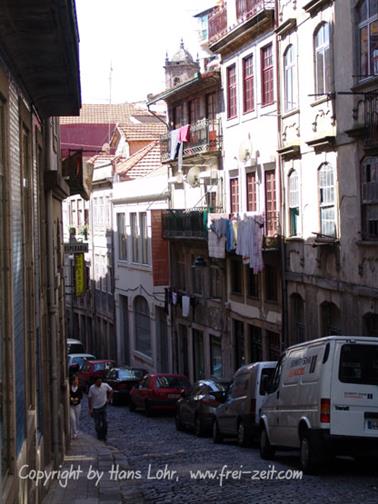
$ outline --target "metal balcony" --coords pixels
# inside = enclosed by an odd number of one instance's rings
[[[212,11],[209,15],[208,22],[208,35],[209,41],[219,38],[224,35],[227,31],[227,8],[226,4],[219,6]]]
[[[280,226],[279,213],[276,211],[271,211],[267,210],[265,216],[264,236],[263,243],[263,250],[278,250],[280,247]]]
[[[222,143],[221,124],[220,120],[209,120],[205,118],[190,125],[190,141],[184,143],[183,154],[184,157],[220,151]],[[161,154],[162,163],[170,160],[171,145],[169,133],[160,136]]]
[[[206,209],[198,210],[175,210],[173,209],[164,211],[162,215],[163,229],[163,238],[169,239],[186,238],[207,239],[208,235],[207,222],[207,217],[208,213]]]

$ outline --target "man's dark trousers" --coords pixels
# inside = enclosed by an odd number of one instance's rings
[[[94,408],[93,411],[93,415],[98,439],[102,440],[106,440],[107,432],[107,424],[106,403],[103,407],[99,408]]]

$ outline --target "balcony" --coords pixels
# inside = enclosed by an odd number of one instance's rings
[[[376,155],[378,148],[378,98],[375,92],[374,94],[365,96],[365,102],[364,106],[365,114],[365,124],[367,128],[365,140],[365,148],[368,150],[375,150],[371,153]]]
[[[246,36],[245,30],[251,31],[258,27],[262,29],[265,22],[273,20],[272,13],[275,7],[275,0],[236,0],[236,12],[237,22],[236,26],[227,26],[227,8],[226,3],[209,14],[209,46],[213,52],[224,49],[230,42],[228,38],[232,39],[237,38],[243,43]],[[223,44],[221,39],[225,39]]]
[[[280,228],[279,213],[276,211],[266,211],[265,218],[264,234],[263,245],[263,250],[278,250],[280,247]]]
[[[227,8],[225,3],[223,6],[219,6],[210,13],[209,12],[208,25],[208,37],[209,41],[217,39],[224,35],[227,31]]]
[[[217,152],[221,149],[222,143],[221,124],[220,120],[209,120],[205,118],[191,125],[190,130],[190,137],[189,142],[184,142],[183,155],[185,157],[194,156],[200,154]],[[170,134],[168,133],[160,137],[161,153],[161,158],[162,162],[166,162],[170,160]]]
[[[162,215],[163,231],[163,238],[168,239],[184,238],[207,239],[208,237],[207,220],[208,211],[204,209],[196,210],[172,210],[165,210]]]

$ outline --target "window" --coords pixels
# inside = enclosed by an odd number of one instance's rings
[[[319,169],[318,179],[319,181],[319,191],[320,213],[320,230],[321,234],[334,237],[336,234],[335,207],[335,195],[334,172],[333,166],[325,162]]]
[[[342,335],[341,326],[340,311],[338,307],[334,303],[328,302],[323,302],[320,307],[321,323],[321,336]]]
[[[363,335],[378,337],[378,314],[374,313],[368,313],[363,316]]]
[[[247,193],[247,211],[256,211],[257,207],[256,188],[256,172],[250,172],[252,173],[247,173],[246,177]]]
[[[248,325],[249,336],[249,340],[250,362],[258,362],[263,360],[262,337],[261,328],[256,326]]]
[[[117,223],[118,245],[118,249],[119,259],[122,260],[127,260],[127,239],[125,221],[125,213],[117,213]]]
[[[266,213],[266,232],[267,236],[272,236],[276,233],[277,229],[277,224],[276,201],[276,189],[275,170],[269,170],[265,172],[265,207]]]
[[[227,68],[227,118],[230,119],[236,117],[237,113],[237,100],[236,77],[236,67],[237,66],[233,65]]]
[[[378,385],[378,345],[352,344],[354,345],[343,345],[340,352],[339,381],[346,383],[351,383],[363,385]],[[374,414],[365,413],[365,418],[369,419],[372,424],[376,416]]]
[[[238,178],[234,178],[230,179],[230,209],[231,213],[238,213],[239,211],[239,182]]]
[[[291,303],[291,325],[290,344],[295,344],[303,342],[305,339],[305,334],[304,311],[304,302],[301,296],[297,294],[292,294],[290,299]]]
[[[204,269],[206,268],[200,267],[192,267],[192,281],[193,293],[198,295],[202,295],[203,293],[203,281]],[[192,264],[194,264],[195,260],[195,256],[192,256]]]
[[[183,126],[183,106],[181,105],[174,107],[173,112],[173,118],[174,128],[178,128],[182,126]]]
[[[262,100],[262,106],[269,105],[273,103],[273,59],[272,44],[271,44],[261,49],[261,78]]]
[[[209,122],[214,123],[216,118],[216,93],[210,93],[206,95],[206,116],[209,121]]]
[[[274,302],[274,303],[278,301],[278,274],[277,269],[275,266],[267,264],[264,269],[265,283],[265,300],[268,302]]]
[[[290,236],[297,236],[299,228],[299,184],[298,175],[297,171],[294,170],[290,172],[288,179],[289,215],[289,230]]]
[[[192,333],[193,335],[193,357],[194,379],[196,381],[205,377],[204,359],[203,334],[201,331],[193,329]]]
[[[134,262],[138,262],[138,239],[137,218],[137,214],[135,213],[131,213],[130,216],[130,223],[132,254],[132,261]]]
[[[238,320],[233,320],[234,345],[235,351],[235,370],[245,364],[245,360],[244,337],[244,323]]]
[[[200,102],[199,98],[195,98],[191,100],[190,100],[188,104],[189,119],[189,123],[193,124],[193,123],[197,122],[200,118]]]
[[[254,110],[254,79],[253,56],[251,55],[243,59],[243,112],[245,113],[250,112]]]
[[[259,297],[259,274],[254,273],[253,269],[247,266],[248,284],[248,296],[254,298],[258,299]]]
[[[149,257],[148,237],[147,220],[147,216],[146,212],[139,213],[139,224],[140,246],[140,261],[144,264],[148,264],[149,260],[148,255]]]
[[[358,7],[359,50],[360,58],[360,77],[361,79],[378,74],[378,39],[377,35],[378,31],[378,4],[377,0],[362,0]]]
[[[231,267],[230,275],[231,273],[231,291],[233,294],[237,294],[241,295],[242,291],[242,265],[241,258],[234,257],[230,263]]]
[[[150,317],[148,304],[145,298],[141,296],[136,296],[134,303],[135,329],[135,344],[136,350],[141,352],[149,356],[153,355],[152,354],[151,345],[150,322]]]
[[[221,341],[219,337],[210,334],[210,344],[211,374],[212,376],[221,377],[223,373],[222,364]]]
[[[331,91],[331,62],[330,39],[330,25],[327,23],[322,23],[314,35],[314,60],[315,82],[315,93],[319,95],[325,94]]]
[[[295,109],[297,105],[295,97],[295,79],[296,67],[295,62],[294,49],[291,44],[286,50],[284,54],[284,108],[285,112]]]
[[[266,331],[266,336],[268,344],[268,360],[270,360],[274,361],[279,359],[280,355],[280,335],[277,333],[270,331]]]
[[[223,274],[221,269],[215,266],[211,266],[210,269],[210,297],[213,298],[222,298],[222,282]]]
[[[378,235],[378,157],[369,157],[364,160],[362,164],[362,225],[363,237],[366,239],[377,239]]]

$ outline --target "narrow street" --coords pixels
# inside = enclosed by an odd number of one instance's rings
[[[280,503],[318,503],[320,500],[325,503],[343,503],[362,502],[366,504],[375,504],[378,500],[378,467],[373,468],[359,466],[352,459],[339,459],[321,476],[303,476],[302,480],[289,480],[265,479],[265,474],[261,473],[261,479],[252,481],[252,477],[259,477],[255,472],[272,470],[290,472],[298,469],[298,460],[295,453],[278,453],[274,461],[268,462],[261,460],[257,447],[244,449],[239,447],[231,440],[219,445],[214,444],[210,438],[198,438],[190,433],[176,431],[173,416],[154,415],[150,418],[139,412],[131,413],[126,406],[110,406],[108,410],[109,429],[108,444],[116,446],[127,458],[133,471],[140,473],[140,482],[146,503],[179,503],[183,504],[200,502],[236,504],[243,503],[275,504]],[[83,404],[81,429],[89,434],[95,435],[92,419],[87,414],[86,404]],[[208,476],[205,480],[194,479],[190,474],[199,470],[218,471],[215,481]],[[221,480],[220,473],[225,465],[224,474],[228,471],[236,471],[234,480],[230,475]],[[171,473],[165,471],[165,475],[161,480],[154,479],[159,469],[162,474],[166,466]]]

